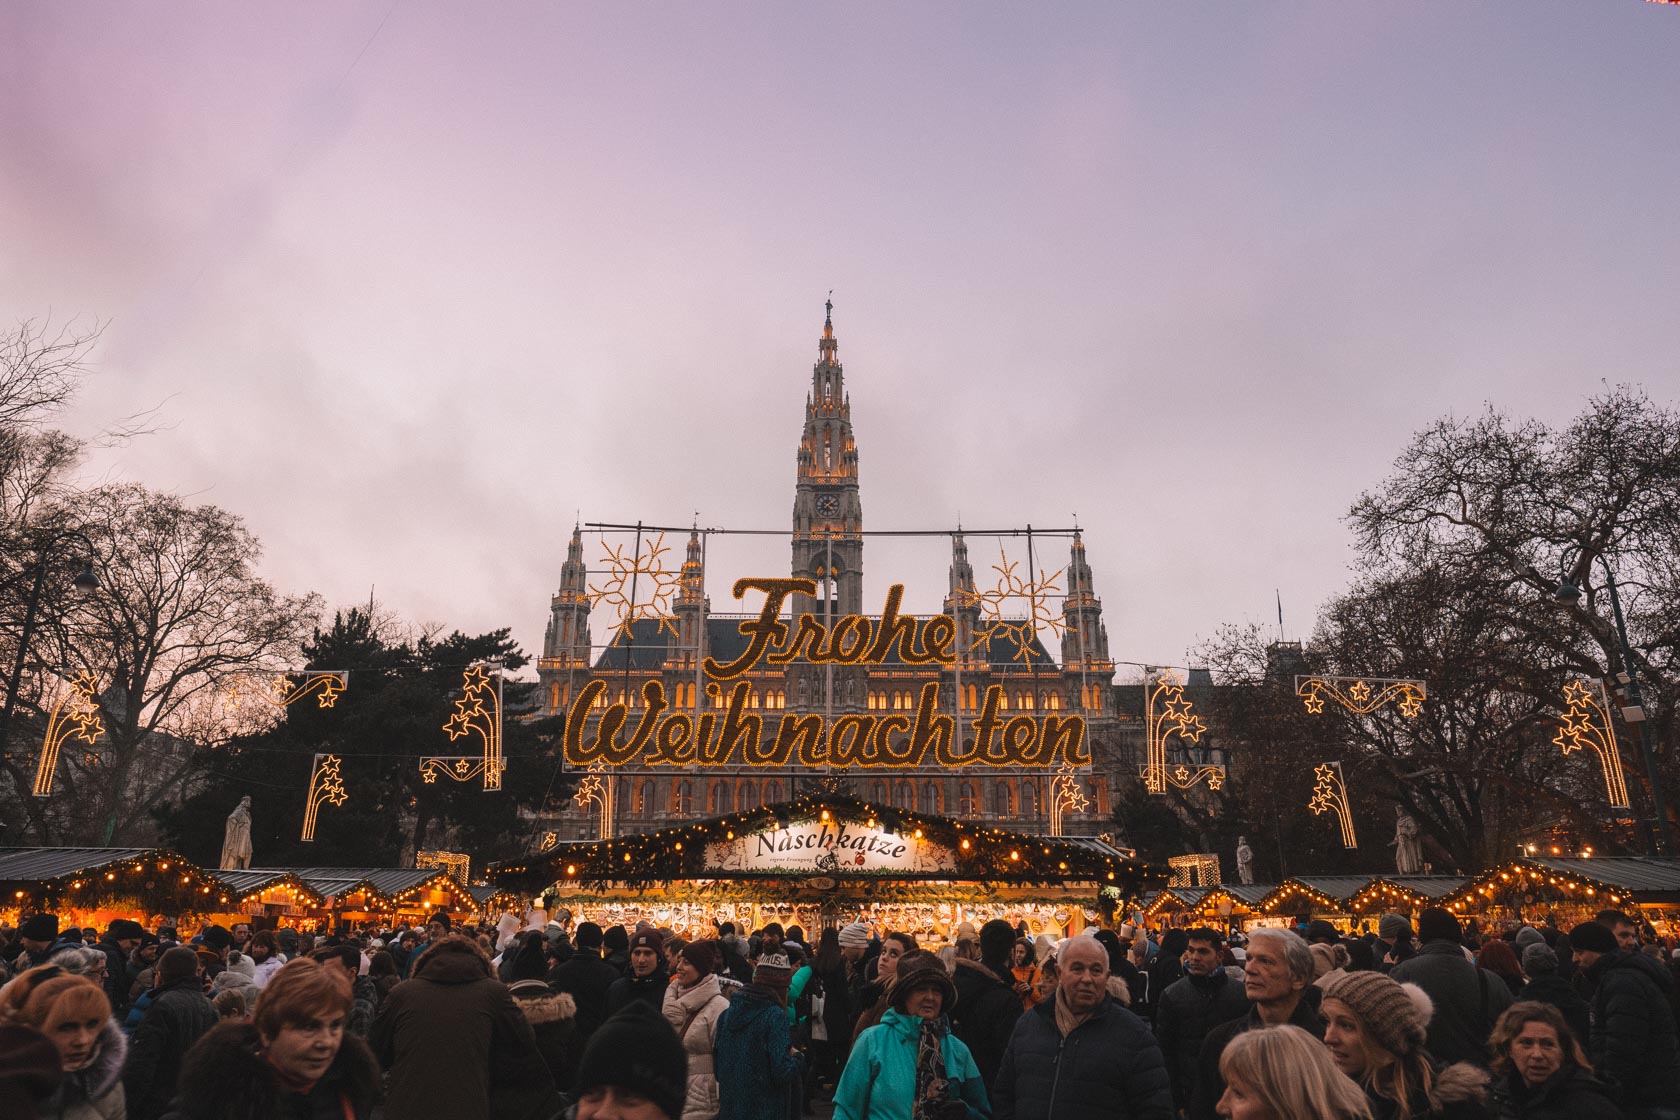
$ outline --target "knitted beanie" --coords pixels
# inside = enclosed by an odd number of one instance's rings
[[[839,943],[842,948],[851,947],[866,947],[870,939],[869,928],[864,922],[853,922],[841,928],[838,934]]]
[[[1424,1047],[1428,1026],[1434,1006],[1425,992],[1414,984],[1399,984],[1384,974],[1367,971],[1357,971],[1345,974],[1330,984],[1324,992],[1324,998],[1337,1000],[1345,1004],[1359,1021],[1364,1035],[1386,1050],[1397,1055],[1407,1054]]]
[[[1521,957],[1521,966],[1524,973],[1532,977],[1556,972],[1560,964],[1555,951],[1541,941],[1537,941],[1524,947]]]
[[[681,1040],[661,1013],[642,1000],[633,1000],[595,1029],[584,1049],[578,1068],[576,1087],[580,1097],[595,1088],[610,1087],[628,1090],[647,1098],[671,1120],[680,1120],[686,1095],[687,1059]]]
[[[1404,939],[1409,939],[1411,934],[1411,926],[1409,921],[1405,916],[1395,913],[1384,914],[1379,920],[1378,929],[1380,938],[1391,942]]]
[[[680,951],[683,957],[702,977],[718,971],[720,955],[716,942],[707,940],[692,942],[684,945]]]
[[[1532,944],[1545,944],[1545,937],[1537,928],[1530,926],[1523,926],[1516,934],[1514,944],[1519,953]]]
[[[767,953],[759,958],[753,972],[753,983],[766,987],[785,995],[792,978],[794,969],[784,953]]]
[[[1614,933],[1609,927],[1595,921],[1590,921],[1577,924],[1569,932],[1570,943],[1573,948],[1601,953],[1616,951],[1619,946]]]

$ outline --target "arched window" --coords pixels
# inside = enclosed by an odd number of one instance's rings
[[[1030,690],[1024,690],[1020,693],[1019,702],[1019,707],[1023,710],[1027,711],[1034,710],[1035,706],[1035,698],[1034,693]]]
[[[1047,705],[1050,710],[1061,710],[1061,701],[1060,694],[1053,690],[1047,695]]]
[[[692,814],[694,810],[694,797],[692,783],[685,779],[676,784],[674,788],[672,805],[673,813],[679,816],[686,816]]]
[[[978,707],[978,695],[977,686],[970,684],[965,686],[966,700],[966,706],[970,709],[974,709]]]
[[[640,815],[648,815],[654,811],[655,789],[655,784],[652,778],[644,778],[638,783],[634,805],[634,811]]]
[[[560,706],[561,686],[557,683],[551,685],[550,690],[550,709],[558,709]]]
[[[712,783],[710,790],[709,814],[714,815],[724,815],[733,811],[732,798],[732,791],[728,783],[723,780],[717,780]]]
[[[977,787],[971,782],[964,781],[960,787],[960,797],[959,814],[966,818],[977,816],[981,811]]]
[[[1006,816],[1013,813],[1013,801],[1008,781],[999,778],[994,785],[994,813],[998,816]]]
[[[931,816],[943,814],[943,804],[942,791],[937,781],[929,780],[924,785],[922,793],[922,813]]]
[[[781,791],[779,781],[766,781],[763,786],[763,805],[778,804],[781,800]]]
[[[1038,815],[1038,799],[1036,781],[1026,780],[1021,783],[1021,815],[1025,817],[1032,817]]]
[[[866,706],[868,710],[877,710],[878,706],[878,694],[871,690],[867,695],[866,702]]]
[[[915,807],[915,794],[914,787],[907,780],[896,784],[894,795],[894,803],[899,808],[913,811]]]
[[[739,810],[744,811],[759,807],[756,783],[751,779],[746,779],[741,782],[737,795],[737,805]]]
[[[775,701],[774,705],[776,709],[781,710],[785,708],[785,691],[781,689],[777,689],[774,694]]]
[[[878,781],[873,783],[870,788],[870,800],[876,804],[884,805],[888,803],[888,788],[885,782]]]

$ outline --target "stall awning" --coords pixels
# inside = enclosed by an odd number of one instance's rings
[[[1651,905],[1680,903],[1680,861],[1630,857],[1595,857],[1587,858],[1527,858],[1515,860],[1465,883],[1445,900],[1456,910],[1469,910],[1503,896],[1540,894],[1590,905],[1612,907],[1628,902]]]
[[[435,891],[447,896],[448,904],[445,908],[452,913],[471,913],[477,909],[477,903],[457,881],[441,868],[357,868],[307,867],[293,868],[253,869],[243,875],[294,876],[321,898],[341,900],[350,895],[365,891],[374,910],[425,909],[418,896]]]
[[[127,897],[159,908],[208,910],[223,902],[224,884],[176,852],[161,848],[38,847],[34,848],[0,848],[0,891],[8,902],[26,902],[42,910],[63,904],[91,903],[100,898]]]
[[[226,887],[231,895],[242,900],[260,896],[271,891],[289,889],[297,894],[299,904],[319,906],[325,902],[323,896],[304,879],[289,870],[253,870],[221,870],[208,872]]]
[[[495,864],[486,871],[490,883],[533,894],[554,886],[599,888],[614,884],[637,888],[684,880],[796,880],[815,885],[932,881],[974,882],[1005,886],[1085,883],[1118,897],[1134,896],[1169,879],[1168,871],[1136,861],[1100,839],[1085,837],[1041,837],[874,804],[844,795],[812,794],[793,801],[661,830],[598,841],[565,844],[522,859]]]

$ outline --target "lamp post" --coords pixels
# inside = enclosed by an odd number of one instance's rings
[[[1648,775],[1656,828],[1650,839],[1653,857],[1667,858],[1673,849],[1659,772],[1649,740],[1643,729],[1646,716],[1613,570],[1601,553],[1597,558],[1605,570],[1618,642],[1617,655],[1621,663],[1620,681],[1625,685],[1626,706],[1621,709],[1623,717],[1634,737]],[[1566,552],[1559,580],[1552,595],[1560,603],[1572,605],[1582,597],[1582,591],[1570,578],[1568,564],[1570,554]]]
[[[82,595],[90,594],[99,588],[99,579],[93,568],[91,558],[95,551],[92,542],[81,532],[74,530],[59,530],[34,547],[36,555],[33,564],[24,566],[23,574],[33,576],[30,591],[25,603],[25,613],[16,656],[10,675],[3,709],[0,713],[0,748],[8,741],[9,729],[28,648],[33,632],[50,560],[57,549],[67,541],[77,541],[87,549],[90,559],[73,581],[73,586]]]

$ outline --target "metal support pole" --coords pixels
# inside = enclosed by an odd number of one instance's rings
[[[1606,570],[1614,618],[1620,645],[1619,652],[1623,673],[1626,677],[1626,695],[1628,707],[1623,710],[1623,717],[1636,741],[1647,772],[1655,817],[1654,857],[1667,858],[1673,849],[1659,770],[1648,737],[1644,731],[1645,718],[1635,665],[1613,572],[1605,559],[1600,556]]]

